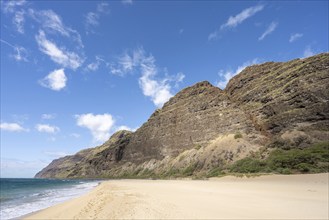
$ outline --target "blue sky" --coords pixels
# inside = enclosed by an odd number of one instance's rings
[[[127,129],[134,130],[141,126],[156,109],[183,88],[200,81],[207,80],[217,86],[224,88],[229,79],[249,65],[270,61],[286,61],[292,59],[306,57],[323,52],[328,52],[328,1],[164,1],[142,1],[127,0],[123,1],[1,1],[1,177],[31,177],[52,160],[60,156],[74,153],[82,149],[99,145],[118,129]]]

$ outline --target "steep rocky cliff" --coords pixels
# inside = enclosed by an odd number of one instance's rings
[[[283,63],[277,63],[271,62],[248,67],[239,74],[231,79],[226,88],[222,90],[205,81],[184,89],[171,98],[162,108],[155,111],[148,120],[136,132],[120,131],[116,133],[105,143],[99,147],[83,150],[72,156],[68,156],[55,160],[35,176],[38,177],[65,178],[128,177],[159,176],[166,177],[179,173],[188,175],[195,174],[205,174],[212,170],[223,167],[262,149],[266,158],[266,149],[289,144],[290,147],[305,148],[315,143],[329,140],[329,53],[317,55],[306,59],[298,59]]]

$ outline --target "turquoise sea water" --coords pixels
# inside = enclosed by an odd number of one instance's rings
[[[75,197],[87,192],[96,186],[97,186],[100,181],[94,180],[66,180],[48,179],[6,178],[0,178],[0,220],[15,218],[53,205]]]

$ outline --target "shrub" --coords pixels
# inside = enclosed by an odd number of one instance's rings
[[[242,134],[239,132],[234,135],[234,139],[237,139],[242,138]]]
[[[327,172],[320,167],[322,166],[317,166],[324,163],[327,164],[329,163],[329,143],[320,143],[305,149],[297,149],[283,150],[279,149],[272,152],[267,159],[267,162],[270,168],[275,171],[279,168],[286,168],[294,170],[301,172]]]
[[[306,173],[312,170],[312,166],[311,168],[310,164],[305,163],[301,163],[297,165],[296,166],[297,170],[298,170],[303,173]]]
[[[273,150],[266,159],[263,160],[259,159],[259,155],[255,154],[252,156],[237,161],[232,165],[230,167],[230,172],[245,173],[270,172],[274,172],[283,174],[300,173],[310,173],[329,172],[329,142],[323,142],[325,143],[320,143],[307,148],[301,149],[288,149],[290,150],[277,149]]]
[[[209,171],[206,176],[207,178],[221,176],[219,175],[223,175],[222,170],[222,169],[218,167],[216,168],[215,168]]]
[[[242,173],[254,173],[259,172],[264,170],[266,164],[265,163],[265,162],[254,158],[248,157],[238,161],[233,164],[230,170],[231,172]]]
[[[194,149],[198,150],[203,146],[199,145],[196,145],[194,148]]]
[[[190,165],[183,170],[182,173],[183,176],[192,176],[196,168],[196,164],[191,164],[193,165]]]
[[[269,145],[268,143],[268,147],[271,148],[277,148],[285,150],[290,150],[292,145],[290,141],[282,139],[283,138],[275,138]]]

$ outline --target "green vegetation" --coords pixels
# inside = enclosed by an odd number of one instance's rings
[[[240,160],[235,162],[230,168],[230,172],[237,173],[279,173],[283,174],[300,173],[310,173],[329,172],[329,141],[324,143],[320,143],[304,149],[297,149],[299,148],[291,149],[287,148],[283,149],[276,149],[272,151],[266,159],[262,160],[257,156],[251,156]]]
[[[266,165],[265,161],[262,161],[254,158],[248,157],[237,161],[231,166],[230,171],[236,173],[253,173],[262,172],[266,166]]]
[[[242,138],[242,134],[239,132],[234,135],[234,139],[237,139]]]
[[[183,177],[190,176],[192,176],[196,168],[196,164],[191,164],[193,165],[190,165],[184,169],[181,173]]]
[[[194,149],[198,150],[203,146],[199,145],[196,145],[194,148]]]
[[[217,167],[215,168],[214,168],[207,173],[206,177],[208,178],[212,177],[216,177],[221,176],[226,174],[224,172],[223,174],[222,168],[218,167]]]
[[[120,174],[113,176],[103,176],[103,178],[120,179],[163,179],[182,178],[189,177],[193,179],[200,179],[213,177],[217,177],[229,174],[241,177],[245,176],[250,177],[256,176],[267,173],[293,174],[298,173],[312,173],[329,172],[329,142],[319,143],[307,148],[295,148],[289,147],[287,143],[281,143],[280,140],[275,143],[278,146],[273,145],[268,148],[262,148],[259,152],[255,152],[250,156],[237,161],[231,165],[215,167],[207,172],[203,173],[198,172],[198,164],[194,163],[181,169],[178,169],[174,167],[166,171],[158,173],[153,170],[139,168],[131,172],[126,171]],[[268,156],[265,159],[262,155],[267,152],[269,152]]]

